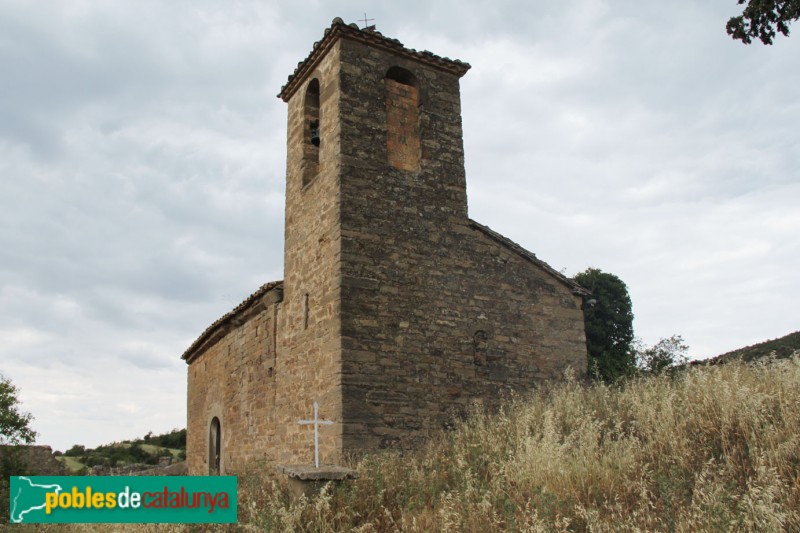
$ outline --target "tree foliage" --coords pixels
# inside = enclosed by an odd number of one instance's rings
[[[27,466],[21,455],[21,445],[33,443],[37,433],[30,428],[32,415],[19,411],[18,388],[8,379],[0,373],[0,447],[0,502],[9,502],[9,476],[24,474]],[[8,521],[8,507],[3,503],[0,507],[0,524]]]
[[[573,280],[592,292],[591,300],[587,304],[584,311],[590,374],[596,378],[600,378],[609,383],[636,372],[636,360],[632,345],[634,337],[633,332],[633,315],[631,301],[626,284],[615,275],[594,268],[590,268],[574,276]]]
[[[180,449],[182,450],[186,448],[186,428],[182,429],[174,429],[166,433],[155,436],[151,430],[140,442],[150,444],[167,448]]]
[[[174,429],[164,434],[154,435],[151,430],[143,437],[138,439],[102,445],[95,448],[88,448],[77,443],[63,453],[67,456],[75,457],[79,463],[89,467],[97,466],[112,467],[135,464],[144,464],[157,465],[161,457],[173,456],[173,450],[179,449],[178,458],[185,459],[186,436],[186,429]]]
[[[771,45],[778,31],[785,36],[789,36],[789,24],[800,17],[800,0],[738,0],[738,5],[747,4],[743,11],[742,15],[730,18],[726,26],[728,34],[734,39],[740,40],[746,44],[750,44],[754,38],[758,38],[766,45]]]
[[[688,348],[681,335],[673,335],[670,337],[661,339],[655,345],[648,347],[642,347],[637,350],[637,364],[640,370],[646,373],[653,374],[660,374],[671,369],[687,364],[688,360],[687,354]]]
[[[84,445],[75,444],[69,449],[63,453],[63,455],[73,457],[78,457],[86,453],[86,449]]]
[[[19,411],[18,389],[11,381],[0,373],[0,445],[11,445],[28,444],[33,442],[37,433],[30,428],[30,424],[33,418],[31,414]]]

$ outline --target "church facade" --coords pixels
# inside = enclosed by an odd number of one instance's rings
[[[345,24],[337,17],[278,94],[288,105],[284,280],[265,284],[204,331],[182,356],[188,366],[187,458],[190,474],[236,474],[252,461],[311,463],[314,456],[313,430],[297,421],[312,417],[314,401],[319,403],[319,417],[335,423],[320,427],[320,462],[337,463],[344,455],[394,447],[414,447],[476,400],[492,402],[511,390],[528,391],[545,381],[559,378],[569,366],[579,378],[587,373],[587,359],[582,304],[587,292],[526,250],[468,217],[462,136],[459,81],[470,65],[408,48],[374,30]]]

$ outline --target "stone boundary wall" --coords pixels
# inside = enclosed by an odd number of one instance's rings
[[[62,464],[56,459],[50,446],[43,445],[23,446],[12,446],[4,445],[0,447],[0,460],[5,459],[6,454],[16,452],[19,454],[19,458],[25,466],[23,471],[13,475],[32,475],[43,476],[66,475],[66,470]]]

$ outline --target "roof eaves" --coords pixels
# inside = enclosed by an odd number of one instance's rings
[[[459,60],[442,57],[425,50],[421,51],[407,48],[399,40],[386,37],[372,28],[359,29],[357,24],[345,24],[341,18],[336,17],[325,31],[322,39],[314,43],[312,50],[306,58],[298,63],[294,72],[289,75],[287,81],[277,96],[287,102],[302,83],[308,73],[314,69],[324,55],[340,37],[347,37],[436,67],[461,77],[472,67],[467,63]]]
[[[574,294],[581,296],[590,296],[591,292],[553,268],[545,262],[537,258],[535,254],[527,250],[518,244],[493,230],[469,218],[469,226],[483,233],[495,241],[541,268],[569,287]]]
[[[189,347],[181,357],[187,364],[221,339],[227,332],[231,326],[236,326],[239,318],[244,316],[248,310],[256,304],[268,293],[274,289],[283,289],[283,280],[265,283],[233,309],[218,319],[207,328]]]

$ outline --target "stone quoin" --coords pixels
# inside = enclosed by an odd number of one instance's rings
[[[189,474],[238,474],[252,461],[313,464],[314,442],[309,429],[299,423],[319,402],[319,418],[335,422],[318,428],[320,463],[338,463],[348,454],[417,446],[477,399],[491,405],[511,390],[524,392],[563,375],[568,367],[579,377],[586,376],[587,360],[582,303],[589,293],[526,250],[468,217],[459,82],[469,64],[409,48],[369,27],[364,29],[336,18],[278,94],[288,105],[284,280],[267,283],[205,330],[182,356],[188,365],[187,453]]]

